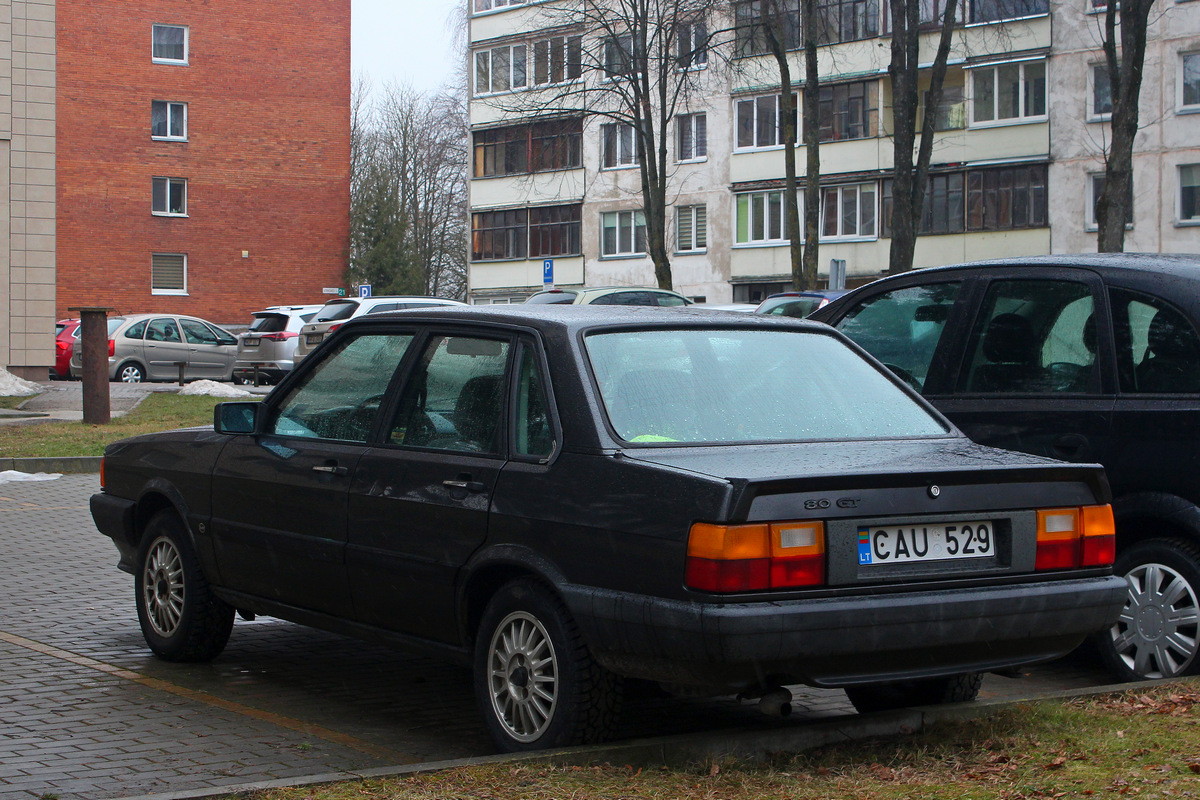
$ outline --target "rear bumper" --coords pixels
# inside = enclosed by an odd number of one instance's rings
[[[798,683],[831,687],[992,670],[1051,659],[1071,651],[1088,635],[1113,624],[1124,603],[1128,589],[1123,577],[1109,576],[958,589],[758,603],[690,603],[570,586],[563,594],[598,661],[619,674],[677,684],[736,690],[756,685]]]

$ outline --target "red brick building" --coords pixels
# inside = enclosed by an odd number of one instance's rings
[[[205,0],[57,0],[57,310],[63,318],[69,306],[111,306],[122,312],[174,311],[228,323],[248,322],[252,312],[268,305],[323,302],[323,287],[340,286],[347,258],[349,230],[350,0]]]

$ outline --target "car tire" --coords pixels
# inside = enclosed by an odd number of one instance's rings
[[[959,702],[969,702],[976,699],[982,683],[982,674],[965,673],[940,678],[904,681],[851,687],[845,689],[847,697],[859,713],[867,713],[897,709],[911,706],[934,705]]]
[[[1125,576],[1129,587],[1129,596],[1118,620],[1111,628],[1096,635],[1095,640],[1102,661],[1115,676],[1126,681],[1177,677],[1200,672],[1200,548],[1191,543],[1172,539],[1151,539],[1136,543],[1119,553],[1114,564],[1114,573]]]
[[[535,580],[519,580],[506,584],[493,596],[485,610],[476,635],[474,672],[475,690],[488,730],[501,752],[517,752],[597,742],[608,735],[620,711],[622,680],[599,665],[592,657],[564,603]]]
[[[173,511],[160,511],[148,523],[141,543],[135,576],[136,606],[143,635],[151,650],[162,660],[177,662],[202,662],[212,660],[224,649],[232,630],[234,609],[214,595],[202,571],[183,523]]]
[[[126,383],[140,383],[146,380],[145,368],[137,362],[133,361],[129,361],[122,364],[117,370],[116,375],[118,381]]]

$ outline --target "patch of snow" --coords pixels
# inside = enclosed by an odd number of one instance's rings
[[[15,470],[5,470],[0,472],[0,484],[12,482],[47,481],[60,478],[62,474],[56,473],[26,473]]]
[[[203,395],[224,398],[237,398],[252,397],[253,393],[230,385],[208,380],[200,380],[188,384],[179,391],[179,395]]]
[[[44,389],[37,384],[20,378],[0,367],[0,396],[30,396],[43,393]]]

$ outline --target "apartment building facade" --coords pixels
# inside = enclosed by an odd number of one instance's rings
[[[1093,200],[1107,136],[1105,87],[1097,82],[1103,14],[1093,0],[966,0],[956,29],[937,126],[926,209],[914,264],[920,267],[980,258],[1096,249]],[[473,0],[471,22],[472,228],[471,299],[477,303],[518,301],[543,286],[549,260],[555,285],[653,284],[655,271],[645,253],[637,154],[612,123],[585,113],[547,118],[536,103],[513,100],[587,78],[588,53],[603,53],[604,43],[563,25],[565,3],[526,3],[522,0]],[[755,15],[757,0],[734,2],[735,20],[712,20],[709,29],[729,28],[725,49],[687,67],[700,70],[695,90],[673,119],[668,224],[674,289],[707,302],[753,301],[790,286],[790,256],[783,214],[784,168],[777,68],[750,25],[736,24]],[[832,259],[844,259],[851,285],[879,276],[888,264],[892,151],[887,4],[863,0],[823,0],[820,58],[821,278]],[[1162,0],[1151,29],[1135,168],[1135,197],[1126,250],[1200,252],[1200,108],[1200,1]],[[922,64],[931,63],[937,35],[932,29],[922,41]],[[941,4],[928,0],[921,11],[932,24]],[[805,74],[798,51],[792,58],[792,75]],[[806,158],[801,144],[796,160],[802,174]]]
[[[266,305],[323,302],[323,288],[341,286],[349,244],[350,0],[283,3],[169,0],[58,0],[57,312],[66,317],[70,306],[105,306],[124,312],[168,311],[198,315],[221,323],[243,323]]]

